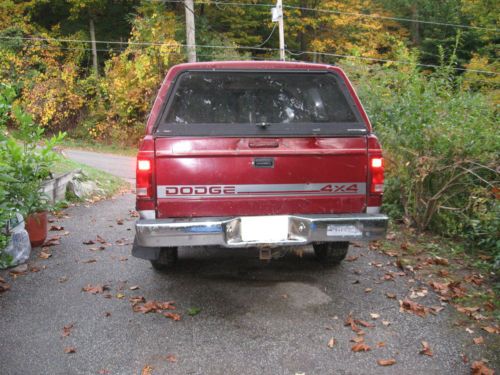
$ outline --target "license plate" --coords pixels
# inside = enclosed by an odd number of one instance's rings
[[[331,224],[327,226],[327,236],[362,236],[362,233],[356,226],[352,225],[341,225]]]
[[[241,235],[242,241],[274,242],[285,241],[288,237],[288,217],[284,216],[272,216],[268,217],[241,217]]]

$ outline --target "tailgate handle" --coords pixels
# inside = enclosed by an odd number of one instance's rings
[[[274,159],[272,158],[255,158],[253,162],[254,167],[259,168],[273,168],[274,166]]]
[[[279,145],[278,141],[263,141],[260,142],[256,141],[250,141],[249,143],[249,147],[252,148],[277,148]]]

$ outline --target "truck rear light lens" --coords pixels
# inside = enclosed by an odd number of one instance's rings
[[[149,199],[153,198],[152,170],[152,164],[151,160],[147,159],[137,159],[136,182],[136,194],[137,198],[144,199]]]
[[[383,158],[379,157],[372,157],[370,161],[370,173],[371,177],[370,192],[377,194],[382,194],[384,190],[384,167]]]
[[[371,167],[374,168],[381,168],[383,163],[383,159],[381,158],[372,158],[371,161]]]
[[[138,160],[138,162],[137,167],[139,171],[150,171],[151,169],[151,164],[149,160]]]

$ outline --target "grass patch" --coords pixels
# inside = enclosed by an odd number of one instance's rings
[[[441,290],[435,290],[443,298],[456,307],[458,311],[463,308],[477,308],[477,313],[470,316],[480,324],[486,324],[492,320],[500,324],[500,283],[492,256],[488,253],[470,247],[463,241],[445,238],[427,233],[418,233],[403,226],[392,225],[388,232],[387,240],[370,245],[396,259],[396,264],[403,269],[408,269],[414,272],[414,277],[429,285],[428,289],[433,289],[432,282],[447,286],[452,289],[446,293]],[[482,320],[482,315],[487,320]]]
[[[113,196],[123,190],[129,187],[128,183],[122,179],[108,173],[63,157],[61,156],[54,164],[52,171],[55,174],[59,174],[79,169],[91,180],[94,181],[103,192],[100,196],[102,198],[108,198]],[[75,197],[68,197],[73,201],[78,199]]]
[[[126,156],[135,156],[137,153],[137,147],[126,146],[122,146],[110,144],[105,144],[97,142],[91,142],[83,140],[75,139],[65,137],[61,143],[60,141],[59,147],[65,148],[69,148],[82,150],[91,151],[121,155]]]

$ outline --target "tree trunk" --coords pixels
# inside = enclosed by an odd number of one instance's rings
[[[95,34],[95,30],[93,18],[91,17],[89,21],[90,30],[91,44],[92,53],[93,59],[93,67],[96,75],[98,76],[99,74],[98,67],[97,52]]]

